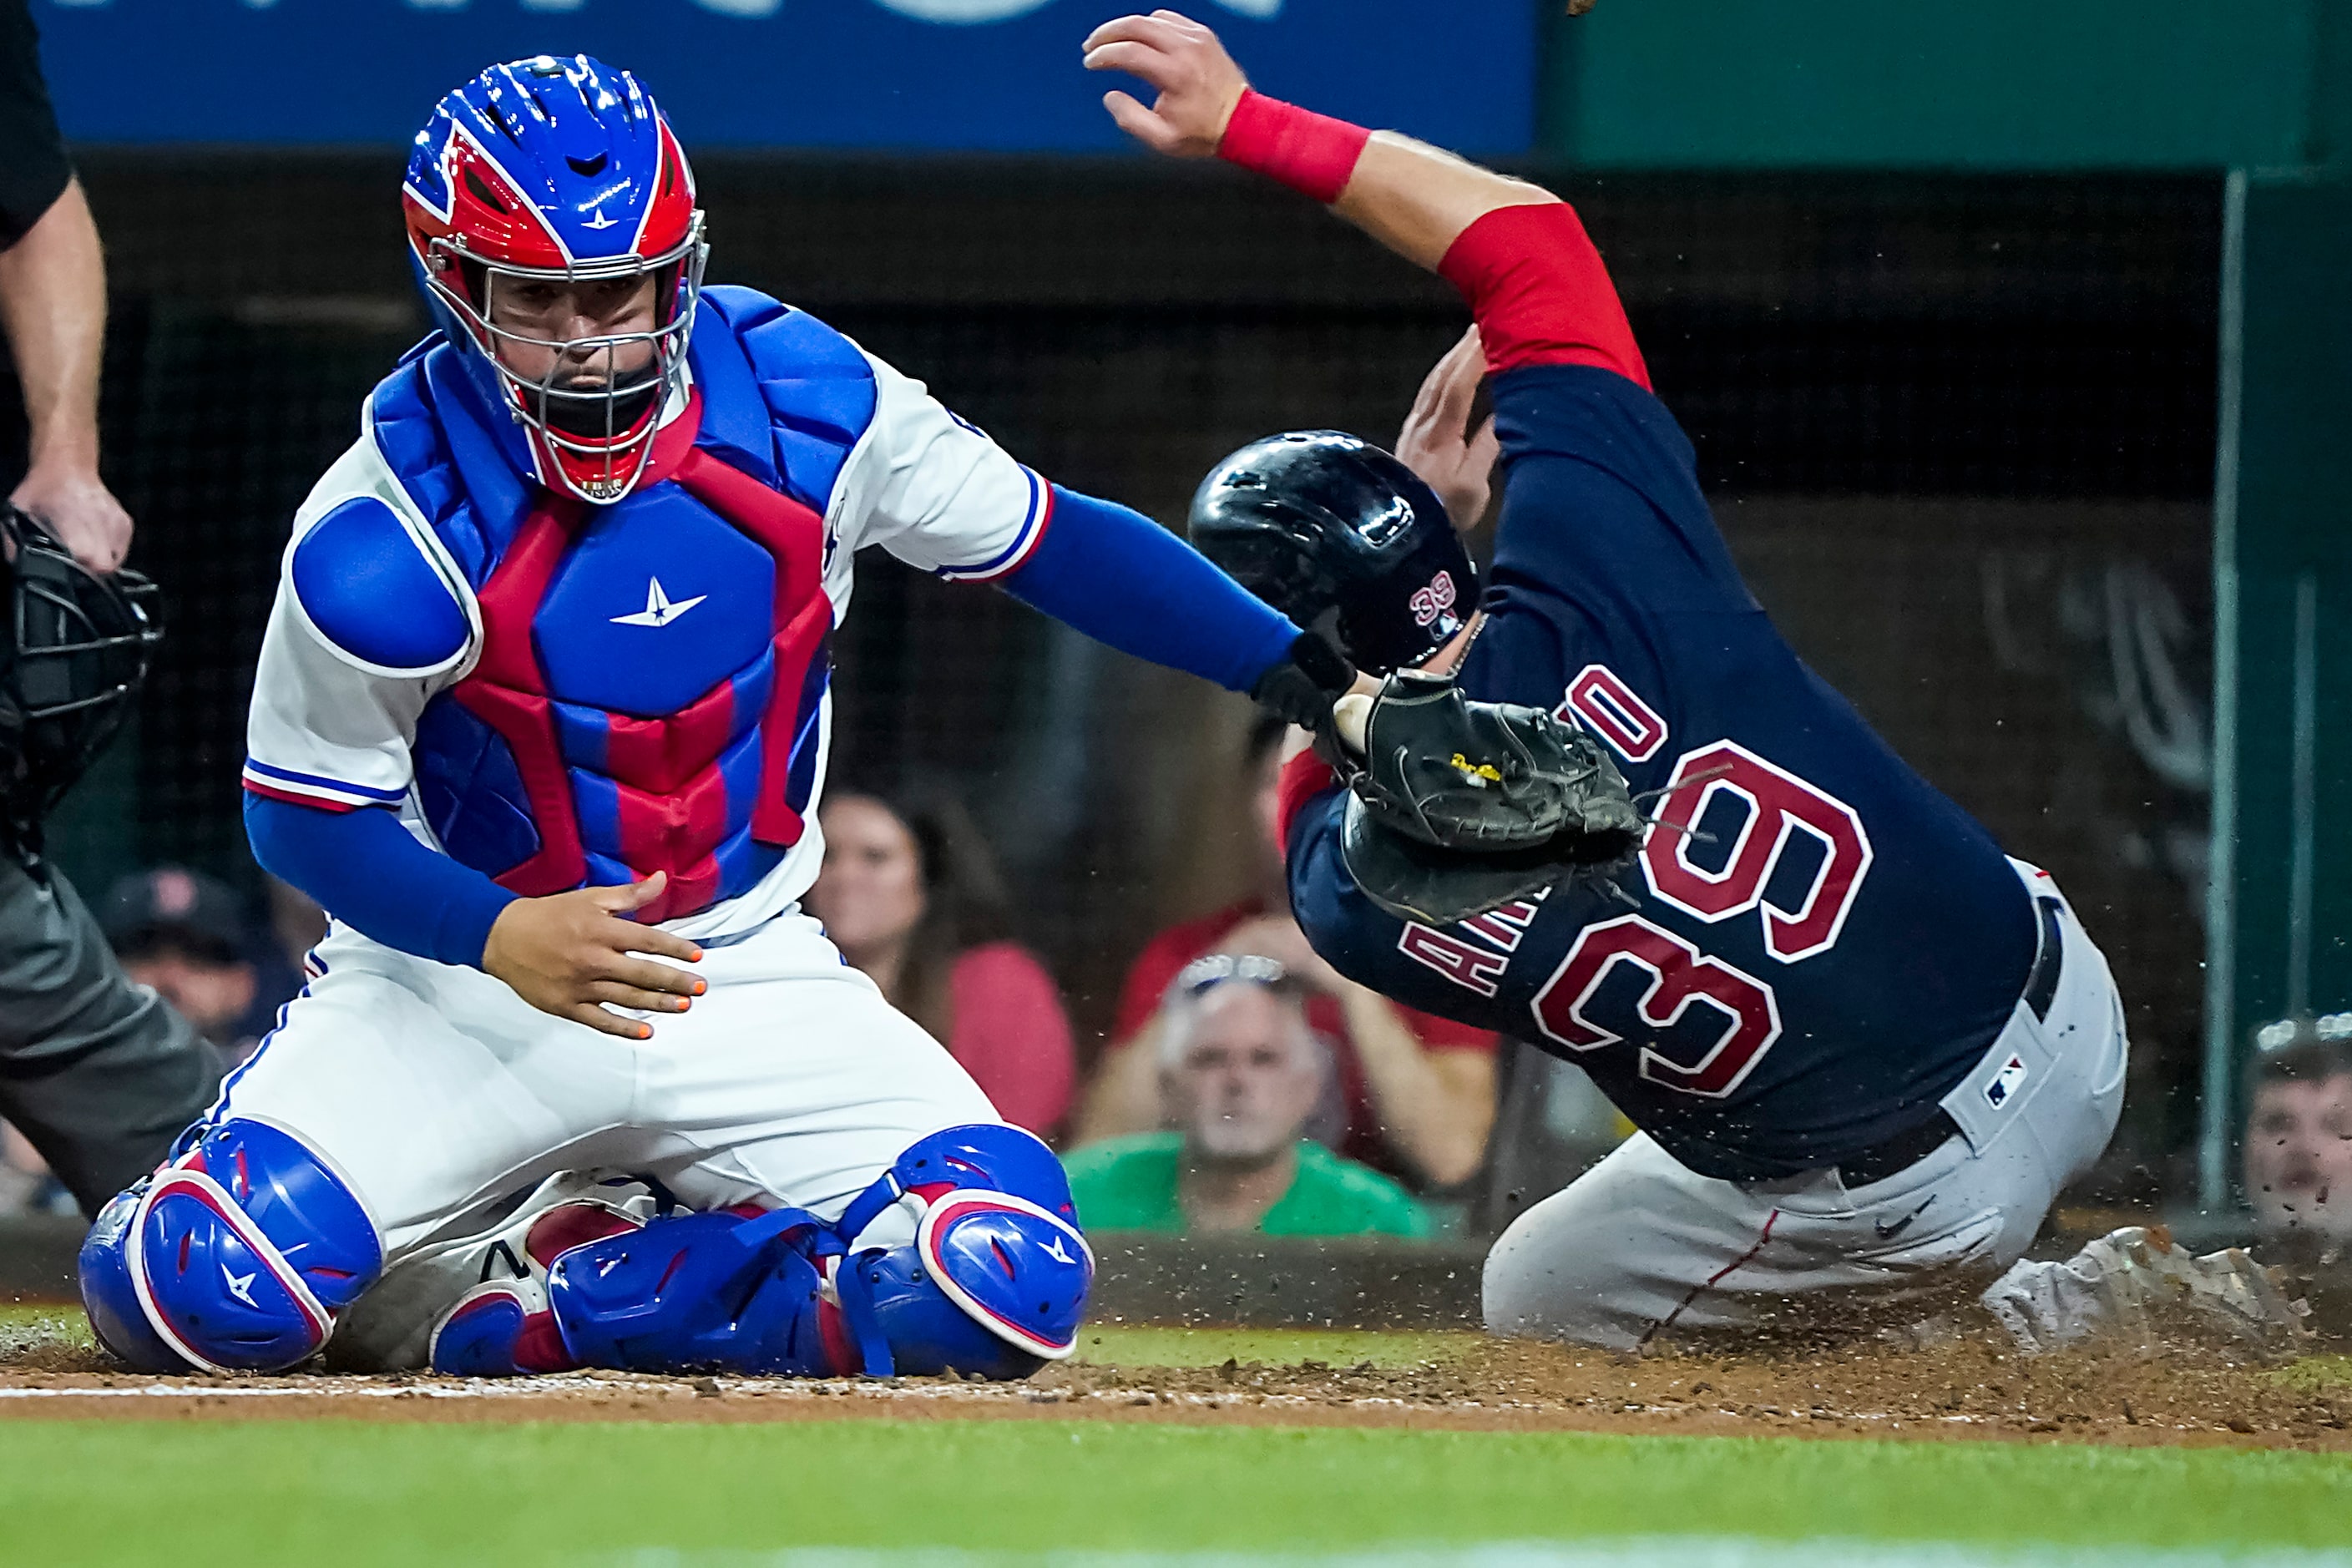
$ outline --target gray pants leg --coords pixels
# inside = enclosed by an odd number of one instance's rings
[[[1639,1133],[1565,1189],[1527,1209],[1498,1238],[1484,1268],[1484,1312],[1495,1334],[1561,1339],[1627,1351],[1680,1334],[1862,1319],[1874,1303],[1895,1309],[1938,1291],[1974,1293],[2028,1248],[2057,1194],[2092,1164],[2111,1137],[2121,1107],[2127,1048],[2122,1008],[2105,959],[2071,915],[2063,921],[2063,974],[2045,1021],[2021,1004],[1983,1062],[1943,1103],[1964,1131],[1907,1171],[1849,1190],[1833,1169],[1743,1185],[1695,1174]]]
[[[73,887],[52,869],[45,885],[6,856],[0,856],[0,1116],[18,1126],[89,1215],[161,1163],[182,1130],[205,1113],[218,1088],[222,1068],[217,1051],[153,993],[129,981]]]

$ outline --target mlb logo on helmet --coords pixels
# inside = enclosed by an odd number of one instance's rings
[[[1997,1109],[2005,1106],[2027,1074],[2029,1068],[2021,1058],[2012,1054],[1996,1075],[1994,1080],[1986,1086],[1983,1092],[1988,1103]]]

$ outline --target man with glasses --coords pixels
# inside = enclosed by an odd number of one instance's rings
[[[1092,1230],[1322,1236],[1379,1234],[1421,1238],[1431,1231],[1426,1212],[1394,1182],[1304,1137],[1330,1069],[1327,1053],[1307,1024],[1303,990],[1279,962],[1255,955],[1217,955],[1198,960],[1180,973],[1166,994],[1156,1043],[1161,1095],[1171,1129],[1088,1144],[1066,1162],[1082,1220]]]

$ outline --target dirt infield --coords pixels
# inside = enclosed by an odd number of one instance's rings
[[[2281,1366],[2244,1363],[2210,1350],[2064,1355],[2032,1360],[1970,1340],[1916,1350],[1885,1346],[1782,1355],[1669,1356],[1639,1360],[1465,1334],[1411,1336],[1405,1342],[1418,1359],[1277,1364],[1232,1358],[1199,1366],[1066,1363],[1013,1385],[909,1378],[883,1382],[653,1377],[595,1372],[495,1383],[426,1377],[149,1378],[111,1370],[96,1351],[48,1341],[0,1349],[0,1418],[300,1418],[479,1422],[614,1420],[740,1422],[876,1418],[1066,1418],[1216,1424],[1410,1426],[1445,1429],[2042,1440],[2134,1446],[2201,1444],[2352,1452],[2352,1361],[2321,1356]],[[1207,1329],[1181,1335],[1168,1361],[1207,1360],[1237,1337]]]

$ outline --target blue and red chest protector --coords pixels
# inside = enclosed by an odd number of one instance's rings
[[[749,891],[800,837],[816,776],[833,610],[823,588],[825,505],[849,450],[874,415],[873,373],[855,346],[804,316],[733,289],[709,289],[702,308],[720,317],[693,338],[694,394],[657,439],[650,483],[614,505],[595,508],[519,480],[500,431],[440,347],[415,355],[376,393],[376,440],[466,576],[480,610],[481,647],[473,669],[424,710],[414,747],[419,805],[450,856],[524,897],[667,872],[669,885],[639,919],[668,919]],[[794,373],[787,384],[762,388],[753,359],[762,349]],[[760,312],[750,322],[726,321],[730,309]]]

